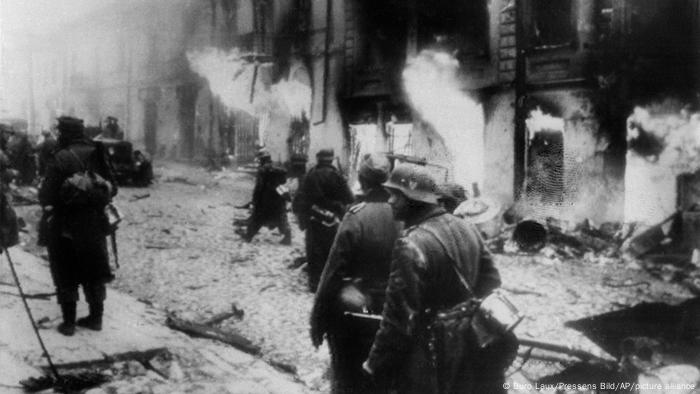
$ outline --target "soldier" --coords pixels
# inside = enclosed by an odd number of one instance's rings
[[[454,183],[445,183],[438,186],[438,189],[440,196],[438,200],[441,206],[449,213],[454,213],[455,209],[463,202],[467,200],[466,194],[464,189],[461,185]]]
[[[47,163],[52,155],[55,148],[56,148],[57,142],[54,137],[52,132],[48,130],[42,131],[43,140],[39,144],[37,148],[38,164],[38,175],[41,177],[45,176],[46,168]]]
[[[500,277],[490,255],[473,226],[448,213],[439,205],[434,178],[422,167],[402,165],[396,167],[385,184],[391,195],[389,201],[396,219],[405,221],[406,230],[397,242],[392,254],[391,271],[381,323],[367,360],[362,366],[369,375],[383,376],[395,373],[398,393],[437,393],[439,387],[428,349],[429,312],[453,306],[465,300],[467,293],[454,269],[455,263],[472,286],[477,297],[482,297],[500,285]],[[452,387],[451,393],[483,393],[502,392],[503,373],[480,364],[472,352],[466,351],[467,357],[461,360],[464,372],[453,382],[441,382],[442,387]]]
[[[295,200],[295,211],[298,216],[300,228],[307,231],[305,240],[309,279],[309,290],[315,293],[319,279],[335,236],[340,220],[345,212],[346,206],[353,202],[353,195],[344,177],[333,165],[334,153],[333,149],[322,149],[317,154],[317,163],[306,175]]]
[[[19,243],[19,230],[16,213],[10,204],[12,199],[9,193],[9,184],[17,175],[17,171],[11,168],[9,158],[0,147],[0,246],[4,248],[8,248]]]
[[[123,140],[124,138],[124,133],[118,124],[118,119],[112,116],[108,116],[106,119],[106,124],[103,131],[100,136],[101,138],[105,138]]]
[[[46,239],[52,277],[57,291],[57,300],[61,307],[63,321],[58,327],[58,332],[69,337],[74,334],[76,324],[97,331],[102,330],[103,303],[106,296],[105,283],[113,279],[110,268],[105,236],[111,231],[103,208],[109,199],[116,194],[116,185],[105,150],[84,136],[83,120],[71,117],[59,117],[58,122],[59,133],[56,150],[46,166],[46,176],[39,190],[39,199],[45,213],[49,215]],[[67,198],[67,180],[84,170],[91,170],[107,181],[101,188],[100,203],[76,205]],[[84,294],[89,306],[89,316],[79,319],[76,323],[76,305],[79,285],[82,285]]]
[[[8,142],[7,149],[7,153],[11,162],[11,166],[19,172],[19,175],[15,182],[21,185],[29,185],[33,182],[35,175],[35,161],[33,149],[27,133],[23,131],[15,131]]]
[[[286,181],[286,171],[281,168],[273,166],[270,153],[266,150],[262,149],[257,154],[259,165],[252,201],[253,210],[251,216],[248,220],[247,231],[242,236],[246,242],[251,242],[253,238],[262,226],[267,226],[271,228],[278,228],[284,237],[281,242],[284,245],[291,245],[291,229],[287,218],[286,205],[288,194],[282,188]]]
[[[391,208],[387,202],[389,195],[381,185],[388,177],[389,163],[386,157],[376,155],[366,157],[359,170],[359,179],[363,194],[363,202],[352,206],[346,214],[340,226],[321,277],[311,316],[311,334],[313,346],[319,347],[326,333],[330,349],[334,393],[360,393],[381,392],[382,388],[367,379],[362,370],[362,363],[368,353],[378,326],[375,321],[349,316],[344,316],[343,312],[359,312],[380,313],[384,302],[384,292],[389,274],[392,247],[400,232],[400,224],[394,220]]]

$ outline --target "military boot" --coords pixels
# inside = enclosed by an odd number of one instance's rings
[[[78,326],[87,328],[91,330],[98,331],[102,331],[102,320],[104,308],[103,302],[94,302],[89,304],[89,315],[81,318],[76,321]]]
[[[68,302],[60,304],[62,313],[63,321],[57,328],[58,332],[65,336],[73,336],[75,332],[76,316],[76,302]]]

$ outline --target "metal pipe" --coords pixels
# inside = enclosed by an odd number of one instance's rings
[[[60,376],[57,369],[53,363],[40,334],[28,304],[23,290],[9,252],[8,248],[3,246],[3,249],[6,255],[13,276],[18,289],[19,294],[21,298],[35,334],[43,351],[43,353],[47,360],[51,371],[58,382],[60,378]]]

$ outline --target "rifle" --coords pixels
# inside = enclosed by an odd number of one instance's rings
[[[337,168],[341,175],[345,178],[347,178],[347,170],[341,165],[339,157],[335,157],[335,160]]]
[[[122,215],[116,206],[112,204],[108,204],[105,208],[105,212],[108,220],[110,233],[109,233],[111,244],[115,259],[115,265],[118,270],[120,268],[119,263],[118,256],[118,252],[116,238],[116,233],[118,226],[122,219]]]

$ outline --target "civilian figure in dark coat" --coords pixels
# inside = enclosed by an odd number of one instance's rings
[[[257,158],[259,162],[259,166],[252,198],[252,213],[248,221],[247,231],[241,235],[246,242],[251,242],[254,237],[263,225],[272,228],[278,228],[283,236],[281,243],[285,245],[291,245],[291,230],[287,216],[286,204],[289,197],[287,192],[282,189],[286,181],[286,170],[272,165],[271,155],[267,150],[261,149],[257,154]]]
[[[305,240],[309,279],[309,290],[315,292],[338,227],[340,220],[343,216],[348,205],[353,202],[353,196],[346,180],[337,168],[333,166],[334,153],[333,149],[322,149],[317,154],[317,164],[309,170],[305,177],[295,201],[295,212],[298,216],[300,228],[307,231]]]
[[[59,135],[55,152],[46,164],[46,175],[39,191],[39,200],[45,212],[50,212],[46,238],[51,272],[64,321],[57,327],[60,333],[69,336],[74,334],[76,322],[76,303],[78,299],[78,286],[82,286],[85,298],[89,305],[90,316],[79,319],[76,324],[98,331],[102,328],[103,303],[106,296],[106,283],[114,278],[110,268],[106,240],[109,225],[103,207],[67,205],[60,194],[65,180],[80,171],[91,169],[109,182],[110,193],[113,197],[117,191],[112,170],[105,151],[84,136],[84,128],[82,119],[61,116],[58,120]]]
[[[438,381],[438,372],[431,361],[429,349],[429,332],[430,312],[452,307],[469,297],[454,270],[454,263],[469,282],[478,297],[482,297],[500,285],[500,276],[476,229],[471,225],[448,213],[439,205],[434,178],[422,167],[403,164],[396,167],[385,184],[391,195],[389,200],[396,219],[403,220],[406,228],[394,247],[390,274],[380,328],[376,335],[371,351],[363,367],[368,374],[378,377],[394,375],[397,393],[471,393],[480,394],[503,392],[503,371],[484,365],[475,354],[476,344],[470,344],[461,362],[463,372],[449,381]]]
[[[362,364],[368,353],[378,326],[377,321],[351,315],[345,316],[344,312],[380,314],[384,301],[384,294],[389,274],[392,248],[401,228],[400,223],[394,220],[391,208],[387,202],[389,194],[381,185],[387,179],[390,165],[385,156],[371,155],[364,159],[359,171],[359,180],[363,194],[362,202],[350,207],[340,225],[320,280],[311,316],[311,334],[313,346],[319,347],[325,334],[330,348],[332,373],[332,393],[373,393],[386,392],[386,388],[368,379],[362,370]]]

